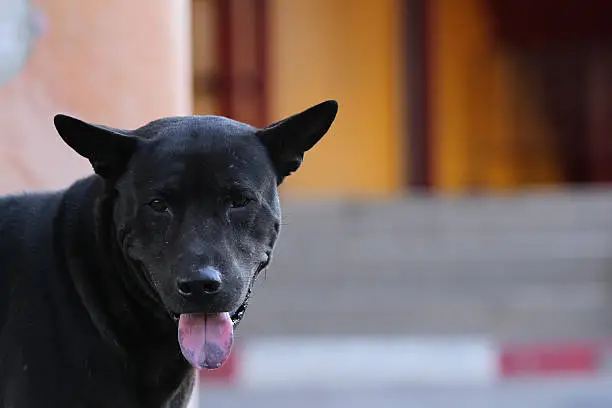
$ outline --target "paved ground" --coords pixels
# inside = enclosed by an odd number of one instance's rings
[[[492,387],[434,388],[393,389],[387,390],[309,390],[250,392],[231,389],[200,390],[200,407],[249,408],[380,408],[460,408],[464,407],[477,408],[612,408],[612,379],[595,379],[593,380],[566,380],[508,383]]]

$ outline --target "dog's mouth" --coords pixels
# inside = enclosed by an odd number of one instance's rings
[[[197,313],[181,314],[179,317],[178,328],[178,340],[181,351],[186,360],[190,362],[195,368],[204,369],[215,369],[220,367],[228,358],[230,354],[233,341],[233,324],[229,312],[202,314]]]
[[[248,290],[242,303],[237,309],[232,312],[206,313],[187,313],[173,316],[178,322],[178,340],[182,354],[195,368],[212,370],[220,367],[229,357],[233,341],[233,332],[245,315],[255,279],[260,271],[258,271],[250,282]]]
[[[186,313],[173,316],[178,322],[178,340],[182,354],[195,368],[204,369],[218,369],[229,357],[233,342],[233,332],[242,319],[246,311],[251,291],[250,287],[242,304],[234,312],[204,313]]]
[[[248,304],[249,297],[251,293],[251,289],[249,287],[248,293],[245,299],[241,305],[234,311],[229,314],[233,328],[237,327],[245,315]],[[181,314],[173,312],[169,312],[172,318],[177,324],[179,322]]]

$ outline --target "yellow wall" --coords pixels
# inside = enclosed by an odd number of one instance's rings
[[[482,0],[431,0],[432,32],[432,106],[434,174],[434,185],[445,191],[460,191],[466,188],[504,189],[533,184],[554,183],[559,180],[558,162],[552,149],[552,135],[530,92],[528,78],[519,70],[515,58],[496,43],[492,35],[489,19]]]
[[[403,22],[401,0],[269,0],[269,46],[270,122],[290,115],[328,98],[339,99],[339,115],[329,134],[307,155],[303,169],[288,179],[282,190],[284,195],[335,196],[351,195],[394,194],[404,190],[408,157],[405,136],[406,106],[402,67],[404,53],[400,41]],[[431,91],[433,186],[446,191],[463,191],[467,189],[498,190],[541,184],[551,184],[560,181],[559,161],[554,152],[554,136],[532,92],[529,75],[519,63],[519,59],[495,41],[484,0],[428,0],[431,20],[430,44],[432,87]],[[200,0],[194,9],[195,70],[214,71],[218,68],[213,54],[216,39],[214,25],[214,3],[209,0]],[[196,113],[217,113],[216,95],[208,94],[195,98]]]
[[[387,194],[396,192],[403,182],[401,161],[405,156],[400,143],[401,138],[398,94],[401,88],[398,79],[398,0],[370,1],[366,0],[270,0],[270,51],[271,121],[300,111],[325,99],[338,99],[340,107],[338,117],[330,133],[307,155],[302,169],[290,178],[283,187],[283,195],[318,195],[335,196],[342,195]]]

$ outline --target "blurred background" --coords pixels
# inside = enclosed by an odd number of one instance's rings
[[[338,99],[341,111],[329,134],[306,157],[304,166],[281,187],[285,222],[273,264],[261,282],[240,330],[232,358],[220,371],[200,373],[200,406],[246,407],[356,407],[587,408],[612,407],[612,29],[612,2],[604,0],[161,0],[52,1],[0,0],[0,192],[59,188],[90,172],[88,163],[69,150],[54,133],[52,115],[61,112],[117,127],[134,128],[161,116],[220,113],[261,127],[326,99]]]

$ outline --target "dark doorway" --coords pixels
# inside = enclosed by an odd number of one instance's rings
[[[528,70],[531,77],[535,78],[534,91],[555,133],[556,147],[566,183],[611,183],[612,179],[612,26],[612,2],[604,0],[585,0],[578,2],[574,0],[486,0],[493,18],[495,33],[498,39],[519,61],[522,69]]]

